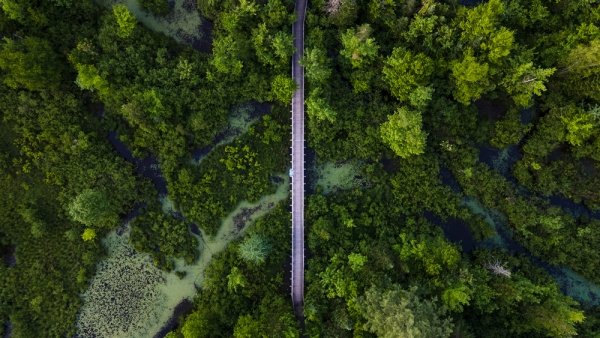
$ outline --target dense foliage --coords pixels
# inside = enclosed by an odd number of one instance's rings
[[[302,57],[306,78],[307,141],[319,164],[359,163],[361,185],[325,191],[314,183],[306,202],[307,260],[303,332],[312,337],[594,337],[600,330],[598,298],[571,299],[569,285],[549,275],[566,266],[595,286],[600,285],[600,192],[600,8],[596,0],[529,0],[445,1],[311,0],[306,21],[306,47]],[[293,0],[184,1],[183,9],[200,12],[210,30],[203,48],[193,49],[142,25],[139,16],[166,17],[180,1],[140,0],[141,14],[132,12],[129,1],[103,7],[90,0],[0,0],[0,255],[0,336],[8,322],[13,337],[73,336],[82,295],[104,252],[101,240],[110,232],[129,225],[132,247],[151,256],[156,266],[171,271],[176,261],[196,262],[199,243],[217,234],[222,220],[243,200],[253,202],[274,191],[289,162],[289,105],[296,86],[291,77]],[[191,312],[168,337],[299,337],[302,333],[289,301],[289,212],[284,201],[210,261]]]

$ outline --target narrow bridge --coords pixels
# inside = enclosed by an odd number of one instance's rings
[[[296,20],[293,25],[292,30],[295,50],[292,60],[292,76],[298,86],[292,99],[292,167],[291,171],[292,209],[292,260],[291,283],[291,294],[294,310],[298,317],[303,317],[304,281],[304,174],[304,114],[304,70],[300,63],[304,48],[304,28],[307,0],[296,0],[295,9]]]

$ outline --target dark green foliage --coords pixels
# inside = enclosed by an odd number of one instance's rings
[[[289,214],[285,208],[285,201],[249,228],[249,238],[260,238],[272,244],[271,251],[261,265],[239,259],[238,245],[231,245],[223,252],[213,259],[206,272],[206,279],[196,301],[196,310],[187,318],[179,331],[184,338],[207,337],[271,337],[276,336],[299,337],[298,325],[293,315],[287,287],[284,277],[286,272],[282,269],[289,257],[290,245],[288,230],[290,226]],[[233,274],[246,281],[232,288]]]
[[[163,16],[169,13],[170,10],[169,5],[169,1],[167,0],[140,0],[140,3],[141,7],[150,12],[154,14],[159,16]]]
[[[173,258],[183,258],[187,264],[191,264],[198,257],[198,240],[194,237],[192,237],[187,224],[171,215],[167,215],[161,210],[150,210],[135,219],[131,225],[131,242],[137,251],[147,252],[153,257],[155,265],[170,271],[174,266]]]
[[[594,337],[598,331],[598,308],[586,303],[585,314],[534,261],[566,266],[600,284],[600,220],[551,205],[546,196],[558,195],[599,211],[600,155],[599,9],[595,1],[488,0],[467,8],[456,1],[315,0],[309,4],[303,62],[306,68],[307,141],[319,162],[362,161],[361,186],[321,196],[319,186],[307,201],[306,335],[326,337],[378,336],[485,337]],[[212,48],[200,53],[146,28],[124,4],[102,9],[92,1],[56,0],[40,1],[0,0],[0,189],[0,324],[10,320],[14,337],[72,337],[81,294],[101,254],[101,240],[138,201],[148,206],[131,222],[131,240],[136,249],[150,253],[159,267],[172,270],[174,259],[196,260],[198,242],[187,227],[193,221],[207,236],[215,235],[222,219],[244,200],[255,201],[275,190],[274,175],[285,173],[289,166],[289,102],[295,87],[291,74],[293,0],[240,1],[198,1],[198,10],[212,22]],[[297,337],[301,335],[289,301],[289,213],[284,203],[247,229],[247,234],[212,260],[195,301],[195,310],[170,337]],[[509,233],[534,259],[481,245],[469,253],[445,238],[455,224],[465,222],[479,241],[496,233],[481,215],[487,212],[506,222]],[[112,130],[133,153],[141,173],[141,159],[156,158],[175,208],[187,219],[160,209],[149,181],[134,174],[134,166],[118,156],[105,137]],[[523,157],[495,159],[494,169],[480,162],[478,146],[519,149]],[[253,124],[233,137],[227,123],[231,113],[250,105],[254,106]],[[160,17],[170,11],[167,0],[139,0],[140,7]],[[216,141],[224,141],[209,151],[198,165],[190,154]],[[488,211],[479,213],[465,207],[475,199]],[[435,223],[448,221],[443,230]]]

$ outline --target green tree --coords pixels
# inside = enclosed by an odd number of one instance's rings
[[[78,64],[76,67],[78,73],[76,81],[77,85],[82,89],[89,90],[97,90],[101,96],[108,94],[109,87],[107,81],[102,78],[99,73],[97,69],[94,65],[90,65]]]
[[[352,253],[348,255],[348,262],[350,266],[353,271],[359,271],[364,265],[368,260],[369,259],[365,256],[358,253]]]
[[[235,325],[233,336],[235,338],[246,338],[265,337],[260,324],[257,320],[250,315],[241,315],[238,319]]]
[[[328,121],[332,123],[336,121],[336,112],[322,96],[322,92],[319,88],[315,88],[310,92],[309,96],[306,101],[307,113],[309,117],[321,121]]]
[[[237,75],[241,73],[243,65],[239,58],[239,48],[237,43],[232,36],[222,36],[214,39],[213,42],[213,57],[211,62],[218,72],[226,74]]]
[[[395,154],[403,158],[423,154],[426,143],[426,134],[422,129],[422,118],[420,113],[416,111],[410,110],[404,107],[400,107],[394,114],[388,116],[388,120],[381,125],[380,130],[380,134],[383,141],[386,144],[393,150]]]
[[[353,68],[359,68],[376,58],[379,47],[376,43],[374,39],[370,37],[372,29],[367,23],[354,29],[349,29],[341,35],[342,49],[339,53],[350,62]]]
[[[385,61],[383,70],[384,78],[389,87],[392,94],[402,102],[413,103],[413,105],[422,107],[430,99],[433,89],[429,86],[429,79],[433,71],[433,61],[424,54],[420,53],[415,55],[411,51],[399,47],[394,49],[391,55]]]
[[[271,250],[271,246],[266,239],[261,236],[257,234],[252,234],[241,242],[238,248],[238,254],[244,261],[255,264],[261,264],[265,262],[267,256]]]
[[[452,72],[452,77],[454,84],[453,94],[455,99],[465,105],[467,105],[481,97],[485,92],[492,88],[489,77],[489,66],[485,63],[481,63],[477,62],[476,58],[471,55],[471,53],[467,53],[461,61],[454,61],[451,66]]]
[[[588,45],[579,45],[570,52],[560,63],[562,67],[558,72],[559,78],[559,84],[565,92],[574,97],[579,98],[584,98],[588,97],[596,101],[600,101],[600,38],[592,40]]]
[[[232,267],[231,271],[227,277],[227,286],[229,291],[233,292],[237,291],[238,287],[240,287],[244,288],[246,285],[247,280],[243,274],[237,267]]]
[[[96,237],[96,231],[92,228],[86,228],[82,234],[81,238],[85,241],[93,241]]]
[[[271,87],[274,98],[280,102],[286,104],[290,104],[293,95],[296,89],[296,83],[290,76],[280,75],[276,75],[273,80]]]
[[[329,59],[328,59],[325,51],[319,48],[306,48],[304,58],[302,59],[302,63],[305,68],[306,76],[308,80],[312,83],[319,85],[325,84],[329,79],[331,77],[332,71],[329,65]]]
[[[0,47],[0,68],[5,72],[3,82],[11,88],[25,88],[29,90],[40,90],[56,88],[61,80],[61,76],[60,72],[63,66],[58,61],[58,57],[54,52],[48,41],[42,39],[31,37],[26,37],[19,41],[15,41],[6,37],[5,36]]]
[[[508,75],[503,79],[501,84],[511,96],[517,105],[521,107],[529,107],[532,103],[532,98],[534,95],[539,96],[546,90],[545,84],[550,76],[554,73],[555,69],[553,68],[548,69],[536,68],[532,65],[534,64],[530,62],[518,66]]]
[[[594,128],[594,121],[591,115],[584,113],[580,113],[571,117],[561,116],[561,120],[562,120],[567,130],[566,139],[571,145],[576,146],[580,146],[588,139],[592,136],[592,132]]]
[[[119,37],[124,38],[130,37],[136,27],[137,20],[133,14],[129,10],[125,5],[121,4],[113,5],[113,14],[116,20],[118,27],[117,33]]]
[[[110,227],[116,224],[118,220],[118,211],[114,204],[111,201],[110,197],[103,192],[93,189],[86,189],[76,196],[70,204],[68,208],[69,215],[75,220],[88,226],[101,227]]]
[[[453,331],[453,326],[449,319],[444,318],[446,312],[436,304],[435,300],[421,300],[416,294],[417,289],[403,290],[398,285],[394,285],[388,289],[384,290],[373,287],[367,290],[361,300],[361,312],[367,321],[366,328],[381,338],[396,338],[400,337],[407,338],[419,337],[428,338],[436,338],[449,337]]]

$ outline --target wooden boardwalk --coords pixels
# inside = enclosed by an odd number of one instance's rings
[[[292,99],[292,169],[291,173],[292,219],[292,260],[291,283],[291,294],[294,310],[298,317],[303,317],[304,284],[304,187],[305,189],[304,133],[304,68],[299,64],[304,48],[304,25],[307,0],[296,0],[295,9],[296,20],[293,25],[292,30],[294,41],[295,52],[292,59],[292,76],[298,87]]]

